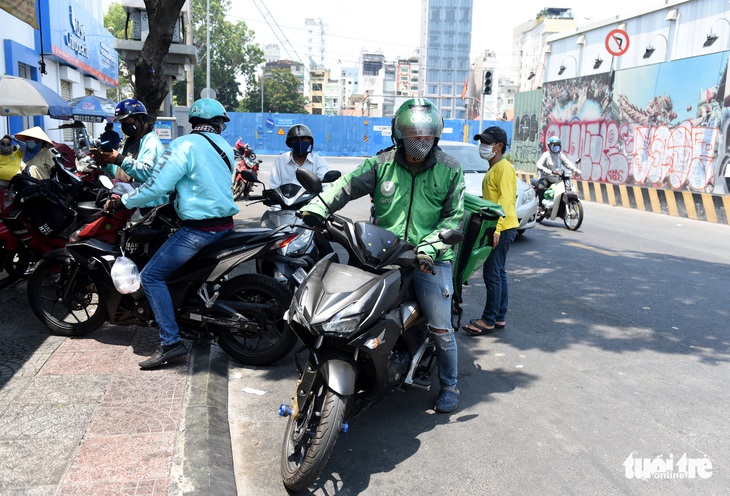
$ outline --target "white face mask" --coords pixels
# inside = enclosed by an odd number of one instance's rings
[[[488,145],[484,143],[480,143],[479,148],[480,157],[483,159],[487,160],[491,160],[495,155],[494,151],[493,150],[493,145]]]

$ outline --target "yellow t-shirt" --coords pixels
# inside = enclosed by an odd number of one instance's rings
[[[517,228],[519,225],[519,221],[516,215],[516,173],[512,164],[505,159],[502,159],[491,166],[485,174],[482,184],[482,196],[489,201],[500,204],[503,208],[505,216],[499,220],[496,228],[496,232],[501,232],[508,229]]]
[[[14,152],[8,155],[4,155],[0,154],[0,180],[8,181],[21,170],[22,157],[23,155],[20,150],[15,150]]]

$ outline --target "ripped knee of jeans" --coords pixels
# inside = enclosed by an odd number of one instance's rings
[[[445,329],[435,329],[428,325],[427,327],[430,332],[435,338],[444,342],[450,342],[453,338],[453,328]]]

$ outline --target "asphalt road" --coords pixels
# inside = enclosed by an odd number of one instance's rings
[[[490,336],[474,337],[458,332],[460,409],[451,415],[435,414],[431,408],[436,391],[415,390],[396,391],[352,421],[349,433],[341,435],[332,458],[311,494],[323,495],[500,494],[630,494],[645,495],[726,494],[730,485],[727,416],[730,406],[727,378],[730,374],[730,339],[728,335],[728,282],[730,275],[730,227],[587,203],[584,224],[578,232],[567,231],[561,223],[545,222],[514,242],[508,258],[510,305],[507,328]],[[279,457],[286,420],[275,414],[280,403],[290,402],[297,377],[290,356],[270,368],[229,367],[229,418],[239,494],[286,494],[279,475]],[[465,319],[478,317],[484,300],[484,285],[478,272],[465,290]],[[330,159],[331,166],[348,170],[357,161]],[[367,214],[366,205],[354,205],[349,215]],[[264,157],[261,177],[265,180],[271,161]],[[253,205],[245,214],[259,215]]]

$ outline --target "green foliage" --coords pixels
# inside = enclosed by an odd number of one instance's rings
[[[104,25],[115,37],[123,39],[125,35],[125,24],[128,16],[120,3],[115,2],[111,4],[103,19]],[[132,87],[129,75],[129,71],[125,62],[120,58],[118,62],[118,88],[111,88],[107,90],[106,97],[115,101],[119,101],[125,98],[133,96]],[[129,28],[131,30],[131,22]]]
[[[216,93],[216,99],[222,103],[227,110],[234,110],[238,105],[238,100],[241,95],[238,79],[242,79],[247,84],[254,80],[256,67],[264,62],[263,52],[259,46],[253,42],[254,34],[243,21],[232,23],[225,19],[225,15],[230,10],[231,0],[210,0],[210,86]],[[207,82],[206,67],[207,48],[206,9],[207,0],[193,0],[194,43],[198,50],[198,63],[194,69],[194,83],[193,100],[198,99]],[[186,81],[177,81],[174,86],[174,98],[181,103],[186,102]]]
[[[288,70],[279,69],[272,71],[271,76],[264,77],[263,106],[264,112],[292,113],[302,114],[307,113],[305,106],[309,101],[299,93],[300,80]],[[238,110],[242,112],[262,112],[260,78],[247,86],[246,96],[240,103]]]

